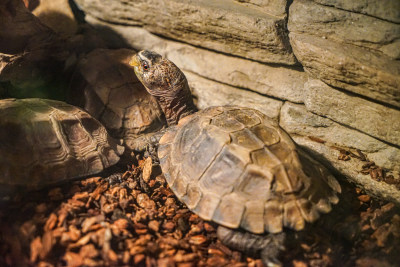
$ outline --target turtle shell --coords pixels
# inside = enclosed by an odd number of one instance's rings
[[[133,70],[128,63],[134,51],[127,49],[112,50],[104,49],[96,49],[84,57],[79,63],[73,76],[69,91],[70,96],[68,101],[72,104],[83,108],[90,114],[100,121],[114,138],[123,139],[125,144],[129,147],[131,142],[139,135],[143,133],[155,132],[163,127],[166,123],[163,113],[154,97],[147,93],[144,87],[137,78]]]
[[[286,132],[280,128],[276,122],[254,109],[228,106],[208,108],[180,120],[177,126],[170,128],[161,139],[158,153],[162,169],[169,185],[178,198],[203,219],[210,220],[230,228],[242,228],[253,233],[262,233],[266,232],[277,233],[282,231],[283,227],[299,230],[303,229],[306,222],[314,222],[321,212],[326,213],[331,210],[331,203],[338,203],[337,192],[341,192],[340,186],[333,176],[320,164],[301,152]]]
[[[97,173],[119,161],[119,155],[121,147],[111,140],[105,128],[95,119],[81,109],[59,101],[36,99],[5,99],[0,101],[0,184],[12,186],[29,186],[36,188],[70,179]]]

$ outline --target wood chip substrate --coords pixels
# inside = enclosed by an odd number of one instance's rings
[[[13,196],[11,201],[0,205],[0,266],[177,266],[181,267],[198,266],[263,266],[258,254],[248,255],[230,249],[222,244],[216,237],[216,224],[204,221],[190,211],[173,194],[166,183],[158,166],[152,163],[151,158],[146,158],[120,168],[103,177],[93,177],[52,188],[31,192],[22,192]],[[374,200],[352,185],[344,184],[340,202],[330,214],[322,216],[314,225],[308,225],[304,231],[292,234],[296,238],[288,239],[282,260],[285,266],[396,266],[400,261],[400,214],[399,209],[392,204]]]

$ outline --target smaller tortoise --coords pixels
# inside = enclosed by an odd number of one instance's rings
[[[134,52],[127,49],[110,50],[106,49],[96,49],[84,57],[77,66],[70,84],[68,101],[72,104],[84,108],[87,113],[80,109],[61,102],[37,99],[15,100],[17,99],[0,100],[0,183],[3,189],[1,194],[3,198],[10,196],[15,188],[21,185],[25,189],[34,189],[72,179],[97,173],[119,161],[120,152],[123,148],[116,145],[116,139],[122,139],[127,152],[134,150],[142,150],[147,147],[148,141],[154,139],[150,133],[157,131],[165,125],[165,118],[155,98],[148,94],[146,90],[135,75],[133,70],[128,63]],[[26,91],[16,90],[22,97]]]
[[[341,191],[340,185],[327,169],[301,151],[286,132],[274,121],[257,110],[235,106],[211,107],[198,112],[193,103],[188,83],[183,73],[170,61],[153,52],[141,51],[131,59],[131,63],[137,75],[150,94],[155,96],[164,112],[170,126],[159,142],[158,154],[162,170],[170,187],[180,200],[203,219],[213,221],[221,225],[218,229],[218,237],[228,246],[246,251],[261,250],[263,260],[266,265],[280,264],[277,259],[284,240],[283,227],[301,231],[307,222],[313,222],[318,219],[320,213],[328,213],[331,209],[331,205],[338,202],[337,192]],[[248,232],[229,230],[242,228]],[[271,233],[262,237],[257,234]]]
[[[123,147],[119,146],[108,134],[105,128],[95,119],[81,109],[59,101],[39,99],[2,99],[0,103],[0,184],[2,188],[7,186],[10,190],[15,186],[23,186],[33,188],[38,188],[68,180],[98,173],[118,162],[123,151]]]
[[[132,150],[140,150],[138,146],[144,146],[136,139],[140,136],[160,130],[166,123],[162,112],[155,98],[147,93],[146,90],[135,75],[128,63],[135,51],[126,49],[109,50],[111,49],[96,49],[88,54],[78,63],[71,81],[69,89],[69,98],[67,102],[82,108],[103,124],[111,136],[117,139],[122,139],[123,145]]]

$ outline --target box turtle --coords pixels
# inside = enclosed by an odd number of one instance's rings
[[[118,162],[123,151],[123,147],[117,145],[108,134],[104,126],[86,112],[81,109],[59,101],[38,99],[2,99],[0,103],[0,181],[1,187],[25,186],[31,188],[37,188],[75,178],[98,173],[104,169]]]
[[[331,209],[331,205],[338,202],[337,193],[341,191],[341,187],[327,169],[301,151],[286,132],[274,121],[259,111],[249,108],[231,106],[211,107],[197,112],[185,76],[175,64],[152,51],[141,51],[131,59],[130,63],[134,68],[135,72],[150,94],[157,98],[170,126],[160,140],[158,154],[162,170],[170,187],[180,200],[186,204],[188,208],[205,220],[210,220],[220,224],[217,233],[222,242],[234,248],[245,251],[260,250],[264,262],[268,265],[280,264],[277,259],[284,240],[284,227],[297,231],[304,228],[306,222],[313,222],[318,218],[320,213],[328,213]],[[236,231],[231,229],[244,229]]]
[[[122,139],[124,145],[131,149],[139,149],[136,144],[137,137],[147,133],[152,133],[162,128],[166,123],[163,113],[154,97],[148,94],[143,86],[139,81],[134,72],[128,63],[135,51],[126,49],[109,50],[111,49],[96,49],[85,56],[77,65],[68,90],[70,95],[67,101],[72,104],[81,107],[98,120],[106,127],[111,136],[118,139]]]

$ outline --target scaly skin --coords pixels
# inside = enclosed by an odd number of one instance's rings
[[[185,76],[182,72],[175,64],[168,60],[163,58],[159,54],[149,51],[141,51],[133,57],[130,63],[133,67],[138,78],[143,84],[147,90],[151,95],[155,96],[165,115],[169,126],[177,124],[180,119],[197,111],[197,108],[195,107],[187,80]]]
[[[151,95],[155,96],[164,112],[169,126],[177,124],[179,120],[197,111],[192,99],[192,95],[185,76],[179,68],[173,63],[154,52],[144,50],[133,56],[129,64],[134,67],[135,72],[137,76]],[[264,265],[273,267],[282,266],[278,258],[282,250],[285,239],[285,233],[260,235],[249,233],[242,230],[234,230],[219,226],[217,235],[224,244],[234,249],[240,250],[246,253],[255,254],[261,254]]]

